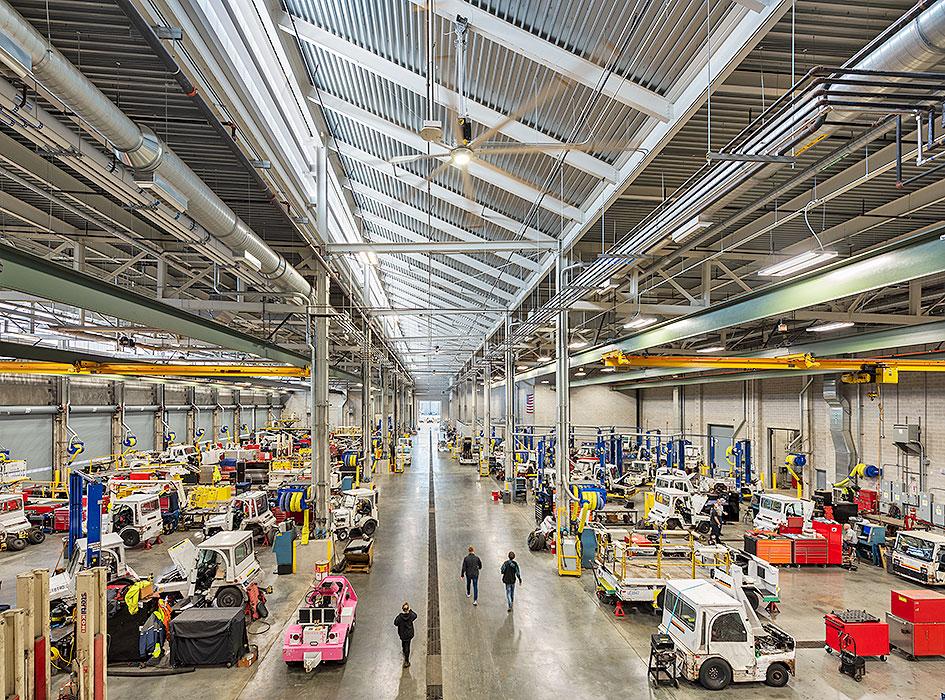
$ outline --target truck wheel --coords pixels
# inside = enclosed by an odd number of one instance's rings
[[[665,524],[665,529],[672,530],[678,530],[682,529],[681,524],[679,520],[675,518],[670,518],[672,519],[667,520]]]
[[[264,535],[263,528],[259,524],[253,523],[249,529],[252,534],[253,541],[257,543],[262,541]]]
[[[788,682],[790,674],[786,665],[777,662],[770,665],[766,673],[765,683],[769,686],[779,688],[785,686]]]
[[[751,590],[746,590],[745,594],[747,601],[753,610],[757,610],[760,603],[760,599],[758,595],[755,591]]]
[[[28,543],[35,545],[41,544],[45,540],[46,536],[45,532],[38,528],[36,528],[30,532],[30,533],[27,537]]]
[[[118,533],[127,548],[132,548],[140,544],[141,540],[140,532],[131,527],[127,527]]]
[[[702,686],[710,690],[723,690],[731,683],[732,677],[732,672],[730,667],[727,662],[720,658],[710,658],[701,664],[699,675],[699,681]]]
[[[350,640],[350,635],[346,635],[345,640],[343,647],[342,656],[338,663],[341,665],[345,665],[348,659]]]
[[[18,537],[10,537],[6,540],[7,548],[16,552],[22,551],[28,545],[25,539]]]
[[[709,523],[705,521],[702,521],[697,524],[695,529],[699,534],[704,535],[708,534],[711,528]]]
[[[239,607],[243,605],[243,594],[241,590],[232,586],[227,586],[220,589],[215,596],[217,607],[224,608],[228,608]]]
[[[347,528],[342,528],[335,531],[335,536],[337,540],[342,541],[347,541],[349,538],[349,534]]]
[[[377,522],[373,520],[368,520],[362,527],[362,531],[365,536],[370,537],[376,532]]]

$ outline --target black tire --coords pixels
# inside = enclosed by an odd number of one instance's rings
[[[371,537],[375,533],[377,526],[377,522],[374,520],[367,520],[362,527],[362,533],[367,537]]]
[[[263,540],[264,534],[263,528],[258,523],[254,523],[249,527],[249,531],[252,533],[252,537],[255,543],[259,543]]]
[[[757,592],[753,590],[746,590],[745,595],[749,604],[753,610],[758,610],[761,600]]]
[[[28,543],[35,545],[41,544],[46,538],[46,533],[37,527],[36,529],[32,530],[27,537]]]
[[[298,670],[303,668],[303,662],[299,661],[285,661],[286,665],[288,669],[293,670]]]
[[[26,540],[20,537],[8,537],[6,541],[7,548],[13,551],[17,552],[21,551],[26,548],[27,544]]]
[[[125,547],[130,548],[136,547],[141,541],[140,533],[132,527],[126,527],[118,533],[124,543]]]
[[[732,680],[732,672],[731,668],[727,662],[720,658],[714,657],[703,662],[700,668],[699,677],[700,684],[707,689],[715,691],[726,689]]]
[[[682,529],[680,520],[676,518],[671,518],[666,521],[665,525],[665,529],[670,530],[678,530]]]
[[[702,521],[697,524],[695,528],[698,533],[702,535],[705,535],[709,533],[711,529],[711,527],[709,523],[705,521]]]
[[[343,648],[342,657],[338,662],[339,665],[343,665],[347,663],[349,651],[350,641],[350,634],[346,634],[345,640]]]
[[[233,586],[227,586],[218,590],[215,596],[215,600],[217,607],[225,608],[242,607],[244,600],[243,594],[241,590]]]
[[[347,528],[342,528],[335,531],[335,536],[337,540],[342,541],[347,541],[349,538],[349,534]]]
[[[766,672],[765,682],[768,686],[777,688],[784,687],[788,682],[790,675],[789,670],[785,664],[777,662],[770,665]]]

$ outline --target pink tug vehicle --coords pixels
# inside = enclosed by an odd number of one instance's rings
[[[343,576],[329,575],[317,582],[314,588],[307,593],[302,606],[299,610],[297,622],[288,626],[284,633],[283,646],[283,660],[290,666],[302,666],[306,672],[313,670],[323,661],[334,661],[344,664],[348,658],[350,640],[355,624],[355,617],[358,597],[348,579]]]

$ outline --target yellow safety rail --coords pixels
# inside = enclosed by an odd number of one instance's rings
[[[577,539],[574,540],[574,554],[566,554],[564,551],[564,540],[561,530],[563,523],[567,522],[566,517],[566,512],[564,508],[559,508],[555,533],[556,554],[559,576],[581,576],[582,574],[580,553],[577,546]],[[573,562],[573,567],[569,567],[568,562]]]

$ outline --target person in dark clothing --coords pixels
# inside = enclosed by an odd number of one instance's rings
[[[710,542],[717,545],[721,539],[723,521],[722,520],[722,510],[721,501],[711,508],[710,517]]]
[[[508,605],[508,612],[512,611],[514,600],[514,595],[516,579],[520,585],[522,581],[519,564],[515,561],[515,552],[509,551],[507,560],[502,566],[500,570],[502,580],[505,585]]]
[[[410,651],[411,641],[415,634],[414,627],[414,622],[417,618],[417,614],[412,610],[406,601],[402,608],[402,612],[395,617],[394,624],[398,631],[398,635],[401,640],[404,660],[403,667],[407,669],[410,665]]]
[[[478,580],[480,571],[482,567],[482,563],[478,556],[475,554],[474,547],[470,546],[468,549],[468,553],[462,562],[461,579],[465,577],[466,581],[466,593],[467,599],[470,595],[470,588],[472,588],[473,602],[474,606],[478,605]]]

